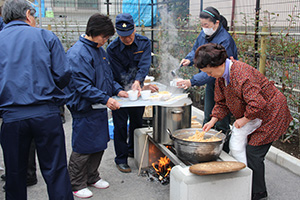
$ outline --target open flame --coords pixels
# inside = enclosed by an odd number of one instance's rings
[[[159,161],[158,159],[158,165],[157,162],[153,163],[152,162],[152,166],[156,172],[159,176],[159,180],[161,180],[165,177],[167,177],[171,170],[170,161],[170,159],[166,156],[164,157],[160,157]]]

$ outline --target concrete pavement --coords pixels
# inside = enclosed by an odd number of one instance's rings
[[[169,185],[162,185],[159,183],[148,181],[146,177],[138,176],[138,166],[135,166],[133,158],[129,158],[129,164],[132,168],[132,173],[127,174],[119,172],[115,166],[114,159],[115,154],[114,153],[113,141],[110,141],[108,148],[105,152],[102,162],[99,169],[102,177],[110,183],[110,187],[107,189],[102,189],[90,188],[95,195],[89,199],[98,200],[169,200]],[[267,155],[266,166],[266,179],[269,196],[269,200],[298,200],[300,196],[300,192],[299,188],[300,182],[300,161],[277,149],[272,147]],[[38,184],[30,187],[28,187],[28,200],[44,200],[48,199],[46,186],[39,170],[37,171],[38,178]],[[66,138],[66,146],[68,159],[71,152],[71,129],[72,125],[70,114],[66,108],[66,122],[64,126]],[[5,192],[0,188],[0,200],[5,199]],[[3,166],[2,148],[0,151],[0,166]],[[0,181],[0,187],[5,182]],[[0,171],[0,175],[4,173],[4,171]],[[219,199],[223,199],[221,195]]]

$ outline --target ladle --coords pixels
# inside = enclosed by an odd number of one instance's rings
[[[180,66],[176,69],[172,70],[171,73],[173,77],[177,77],[177,71],[184,65],[180,64]]]

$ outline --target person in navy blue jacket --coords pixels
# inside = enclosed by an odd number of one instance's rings
[[[60,115],[59,106],[63,106],[66,100],[66,96],[62,89],[69,83],[71,73],[68,68],[66,56],[63,48],[58,38],[50,31],[34,27],[36,22],[34,17],[35,9],[25,0],[7,0],[4,5],[2,11],[3,20],[7,24],[0,33],[0,110],[3,120],[0,136],[1,144],[3,150],[6,173],[6,199],[27,199],[26,180],[26,175],[30,145],[33,139],[37,150],[37,154],[41,171],[47,185],[49,199],[53,200],[60,199],[73,199],[72,191],[67,166],[64,132]]]
[[[117,30],[118,36],[115,40],[111,42],[107,49],[108,56],[114,76],[115,81],[116,81],[127,90],[131,89],[141,91],[141,86],[147,74],[148,74],[151,63],[151,45],[150,41],[147,37],[137,34],[135,28],[133,19],[131,15],[126,13],[117,15],[115,25]],[[114,144],[116,156],[115,158],[115,162],[119,171],[127,173],[132,171],[127,162],[128,156],[133,157],[133,133],[136,128],[142,128],[142,118],[144,111],[144,107],[135,107],[133,108],[122,108],[112,112],[114,127]],[[127,132],[127,122],[129,118],[129,134]],[[130,136],[127,144],[127,135]]]
[[[4,28],[5,24],[3,21],[2,14],[2,4],[0,7],[0,31]]]
[[[197,38],[192,50],[180,63],[184,66],[192,66],[194,63],[195,52],[197,48],[204,44],[213,43],[220,44],[225,47],[228,56],[237,59],[237,48],[235,43],[233,39],[226,29],[227,27],[227,22],[225,18],[221,15],[220,15],[218,10],[212,7],[206,7],[200,14],[200,19],[202,30]],[[197,86],[206,85],[205,97],[204,110],[205,115],[203,124],[207,123],[210,119],[210,116],[215,103],[214,100],[214,92],[215,78],[209,76],[205,73],[200,70],[198,74],[194,75],[191,79],[186,80],[178,81],[177,85],[182,88],[187,88],[193,86]],[[221,130],[225,132],[229,130],[230,114],[222,120],[216,123],[216,129]]]
[[[109,183],[100,177],[98,170],[104,151],[107,147],[109,139],[108,117],[107,108],[93,109],[92,104],[101,104],[105,105],[112,110],[120,109],[120,103],[110,96],[117,95],[124,98],[129,96],[118,83],[113,78],[113,74],[107,59],[106,53],[102,47],[115,32],[111,19],[107,16],[98,13],[91,16],[88,21],[85,33],[79,39],[67,52],[67,56],[72,73],[72,78],[70,83],[66,89],[66,93],[70,94],[70,100],[66,103],[71,112],[73,120],[72,146],[73,150],[70,157],[69,164],[69,171],[73,193],[76,197],[85,198],[91,197],[94,194],[86,187],[89,185],[102,189],[109,187]]]

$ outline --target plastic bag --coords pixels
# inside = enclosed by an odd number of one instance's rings
[[[253,132],[258,128],[261,126],[262,120],[257,118],[257,119],[252,120],[250,121],[241,128],[237,128],[233,126],[231,136],[229,143],[230,152],[228,153],[231,155],[237,160],[246,164],[247,165],[246,151],[247,137],[247,136]]]

